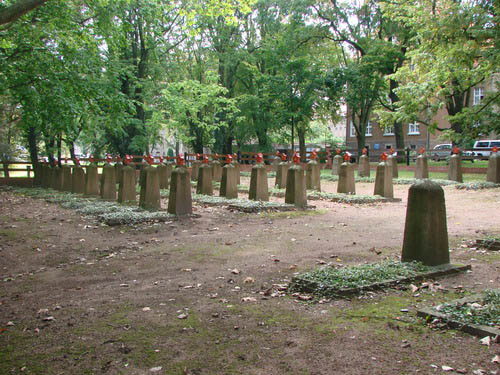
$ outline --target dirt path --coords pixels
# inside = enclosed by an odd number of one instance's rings
[[[318,303],[300,302],[280,291],[296,272],[311,269],[321,263],[355,264],[399,257],[401,248],[408,186],[397,185],[394,192],[403,202],[370,205],[349,205],[314,200],[317,211],[266,214],[240,214],[222,208],[195,206],[200,217],[150,225],[107,227],[53,204],[0,191],[0,374],[411,374],[441,374],[443,365],[472,372],[481,368],[486,374],[500,373],[500,366],[490,361],[500,350],[499,345],[483,346],[476,338],[453,331],[433,330],[414,317],[416,307],[458,298],[462,290],[473,291],[500,286],[500,255],[465,248],[464,241],[500,233],[500,189],[468,192],[445,187],[452,262],[473,264],[472,272],[440,280],[446,291],[421,289],[416,295],[407,290],[393,290],[346,300],[322,301]],[[373,184],[357,184],[357,193],[372,194]],[[337,184],[323,182],[323,190],[333,192]]]

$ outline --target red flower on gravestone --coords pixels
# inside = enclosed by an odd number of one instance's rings
[[[202,158],[202,162],[205,164],[208,164],[209,160],[207,155],[203,154]]]
[[[495,146],[492,148],[492,152],[495,153],[499,152],[498,151],[498,147],[496,146]]]
[[[275,155],[279,157],[281,156],[279,155],[281,155],[279,151],[277,151]]]
[[[159,162],[162,163],[163,163],[164,158],[162,158],[164,157],[160,155],[159,158]]]
[[[311,161],[312,160],[315,160],[317,158],[317,154],[316,150],[313,150],[313,151],[310,156]]]
[[[196,155],[196,160],[200,160],[200,155],[198,152]]]
[[[93,155],[90,155],[89,160],[90,163],[93,163],[95,161]]]
[[[346,152],[344,155],[343,160],[344,158],[344,162],[349,162],[350,160],[350,154]]]
[[[111,164],[112,158],[110,154],[107,154],[106,158],[106,162],[109,164],[110,162]]]
[[[55,159],[54,158],[52,163],[54,167],[57,165],[57,160]]]
[[[215,154],[214,154],[213,158],[214,160],[218,160],[219,156],[217,153]]]
[[[364,147],[362,151],[363,155],[366,155],[368,151],[366,147]]]
[[[262,153],[258,153],[256,157],[256,163],[261,164],[259,163],[263,163],[263,155]]]
[[[421,147],[419,151],[419,153],[423,155],[425,152],[425,148],[423,147]]]
[[[381,159],[382,161],[386,161],[388,160],[388,156],[387,153],[383,152],[381,155]]]
[[[298,152],[295,152],[293,156],[293,163],[296,164],[300,164],[300,156]]]
[[[184,166],[184,156],[180,154],[179,154],[176,159],[178,167],[179,166]]]
[[[233,159],[237,160],[238,156],[237,153],[233,153]]]
[[[341,154],[341,151],[338,147],[336,150],[336,154],[339,155]]]
[[[389,150],[390,155],[393,155],[395,151],[394,150],[391,146],[391,148]]]
[[[68,158],[65,158],[65,164],[69,163],[68,162]]]
[[[459,154],[460,153],[460,149],[456,146],[455,146],[452,151],[454,155],[455,154]]]
[[[280,154],[281,159],[283,162],[287,161],[287,154],[283,153]]]
[[[75,157],[74,162],[76,166],[80,166],[80,162],[79,158]]]
[[[128,166],[130,162],[129,156],[127,153],[124,157],[123,163]]]
[[[233,157],[229,154],[227,154],[226,157],[226,162],[227,164],[231,164],[233,159]]]

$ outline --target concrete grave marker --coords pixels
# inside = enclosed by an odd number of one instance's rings
[[[262,153],[258,153],[256,160],[256,164],[252,167],[250,184],[249,197],[250,200],[265,201],[269,201],[269,197],[267,176],[267,172],[265,164],[263,162],[263,157]]]
[[[116,176],[115,167],[110,164],[112,159],[109,154],[106,159],[106,162],[103,168],[101,179],[100,193],[101,199],[111,201],[116,200]]]
[[[237,185],[240,185],[241,183],[241,174],[240,176],[241,170],[240,164],[238,161],[238,156],[235,152],[235,154],[233,154],[233,159],[232,164],[235,168],[236,172],[236,181]]]
[[[193,181],[197,181],[198,179],[199,171],[200,165],[201,167],[200,154],[196,154],[196,159],[192,162],[191,175],[191,180]]]
[[[160,186],[158,172],[157,168],[153,166],[152,167],[153,159],[150,155],[146,160],[148,164],[140,173],[140,195],[139,206],[145,209],[152,210],[157,210],[161,208],[160,195]]]
[[[218,159],[219,156],[216,154],[215,153],[214,158],[211,164],[212,168],[212,179],[217,182],[220,182],[222,177],[222,166],[219,160]]]
[[[354,167],[352,163],[350,163],[350,155],[347,153],[345,153],[344,158],[344,162],[340,166],[338,183],[337,190],[338,193],[351,194],[355,194],[355,186]]]
[[[177,167],[172,172],[170,182],[170,186],[168,206],[168,213],[176,215],[186,215],[192,213],[192,202],[190,178],[190,174],[184,165],[184,159],[180,154],[177,158]]]
[[[125,165],[120,169],[121,175],[119,179],[118,202],[128,204],[136,204],[136,174],[135,165],[134,168],[131,164],[133,158],[126,154],[124,161]]]
[[[88,165],[86,169],[85,188],[85,195],[90,196],[98,196],[99,194],[98,166],[94,163],[94,159],[92,154],[89,159],[90,165]]]
[[[68,160],[66,159],[65,158],[65,163],[62,167],[63,180],[62,185],[62,191],[71,192],[72,190],[72,172],[71,167],[67,164]]]
[[[460,151],[458,147],[454,147],[452,153],[453,151],[453,155],[450,157],[448,169],[448,180],[460,182],[463,182],[462,167],[461,160]]]
[[[419,151],[419,155],[416,159],[415,179],[425,179],[429,178],[428,165],[428,161],[427,157],[425,153],[425,149],[422,147]]]
[[[168,189],[169,185],[169,177],[167,169],[168,169],[166,163],[165,165],[164,160],[162,156],[160,156],[159,159],[159,163],[157,167],[159,179],[160,189]]]
[[[275,185],[277,188],[282,189],[286,187],[287,181],[287,174],[289,166],[289,164],[287,161],[287,155],[283,153],[284,154],[278,153],[280,157],[281,161],[277,166],[276,174]]]
[[[487,181],[489,182],[496,183],[500,183],[500,158],[498,154],[498,146],[497,148],[496,146],[492,148],[492,151],[490,155],[488,163],[487,176]]]
[[[311,160],[307,163],[306,170],[306,189],[321,191],[320,168],[320,164],[316,161],[317,156],[317,152],[313,151],[310,156]]]
[[[80,162],[78,158],[77,157],[74,161],[74,165],[72,171],[72,193],[79,194],[84,194],[85,192],[85,173],[83,169],[80,164]]]
[[[288,168],[286,189],[285,196],[285,203],[292,204],[298,207],[307,207],[307,195],[306,188],[305,184],[304,171],[300,164],[300,157],[298,153],[295,153],[293,157],[293,165]]]
[[[377,195],[388,198],[394,198],[393,190],[392,171],[391,167],[387,163],[388,155],[384,152],[381,156],[381,162],[377,165],[374,195]]]
[[[199,167],[197,184],[196,191],[197,194],[200,194],[212,196],[213,194],[213,190],[212,179],[213,173],[212,171],[213,165],[209,164],[208,156],[203,154],[203,158],[201,166]]]
[[[220,196],[225,197],[229,199],[238,198],[238,195],[236,169],[232,163],[232,156],[227,154],[226,159],[226,165],[222,169],[222,176],[220,188]]]
[[[409,189],[402,255],[402,262],[419,261],[428,266],[434,266],[446,264],[450,263],[449,254],[446,211],[444,192],[440,185],[428,179],[419,180],[413,185]]]
[[[336,154],[333,158],[332,163],[332,174],[335,175],[339,175],[340,169],[342,162],[341,150],[340,149],[336,149]]]
[[[358,173],[359,177],[370,177],[370,166],[369,159],[367,155],[367,149],[365,146],[362,151],[363,153],[359,160]]]
[[[388,161],[392,168],[392,177],[394,178],[398,178],[399,175],[398,170],[398,163],[397,156],[394,150],[394,149],[391,148],[389,151],[390,154],[388,158]]]

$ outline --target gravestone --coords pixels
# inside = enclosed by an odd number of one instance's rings
[[[115,165],[114,166],[115,170],[115,174],[118,186],[121,183],[120,179],[122,175],[121,173],[121,169],[125,166],[124,165],[120,157],[121,156],[117,156]]]
[[[79,194],[84,194],[85,192],[85,174],[84,170],[80,165],[78,160],[75,160],[75,164],[76,163],[73,167],[72,172],[72,193]]]
[[[85,195],[90,196],[98,196],[99,194],[98,168],[94,161],[92,155],[89,159],[90,163],[86,168],[85,189]]]
[[[429,178],[428,165],[428,160],[426,155],[425,154],[425,149],[424,151],[423,148],[420,150],[420,154],[416,159],[415,179],[425,179]]]
[[[53,168],[53,183],[52,188],[59,191],[62,191],[64,181],[64,177],[62,168],[58,166],[57,166]]]
[[[214,157],[214,159],[211,164],[212,170],[212,179],[217,182],[220,182],[222,177],[222,166],[219,160],[218,161],[218,156],[217,153]]]
[[[191,175],[191,180],[193,181],[198,181],[199,169],[201,165],[201,161],[199,160],[200,156],[200,154],[196,154],[196,159],[192,162]]]
[[[354,169],[354,165],[349,162],[350,158],[349,154],[345,154],[344,159],[345,161],[341,164],[339,172],[339,177],[337,189],[337,193],[351,194],[355,194],[355,184]]]
[[[339,149],[336,150],[336,154],[333,158],[332,163],[332,174],[335,175],[339,175],[340,169],[340,167],[342,163],[342,157],[340,154],[341,150]]]
[[[238,198],[237,180],[236,175],[236,170],[232,163],[232,156],[227,155],[227,163],[222,169],[222,176],[220,188],[220,196],[230,199]]]
[[[306,170],[306,189],[312,190],[321,191],[320,168],[320,164],[316,160],[317,155],[315,150],[311,155],[311,160],[307,163]],[[288,180],[287,183],[288,185]]]
[[[148,161],[149,165],[143,168],[140,174],[140,195],[139,206],[145,209],[152,210],[158,210],[161,208],[160,195],[160,188],[158,172],[157,168],[156,168],[151,165],[153,161],[149,157]]]
[[[390,154],[388,158],[389,164],[391,165],[392,169],[392,177],[394,178],[398,178],[399,175],[398,170],[398,161],[393,149],[390,149]]]
[[[72,190],[72,174],[71,167],[68,165],[63,165],[62,168],[63,180],[62,191],[71,192]]]
[[[300,164],[300,156],[296,152],[293,158],[294,164],[288,168],[286,188],[285,197],[285,203],[292,204],[298,207],[307,207],[307,195],[306,188],[305,184],[304,171]]]
[[[444,192],[440,185],[428,179],[418,180],[409,190],[403,246],[401,260],[404,262],[419,261],[428,266],[433,266],[449,264],[449,254],[446,213]]]
[[[160,157],[160,159],[159,163],[157,167],[159,179],[160,189],[168,189],[169,185],[169,178],[167,168],[168,170],[167,165],[163,163],[163,157]]]
[[[135,168],[130,165],[125,165],[120,169],[121,175],[119,179],[118,200],[119,203],[132,204],[136,204],[136,172]],[[129,160],[126,160],[125,163],[129,162]]]
[[[197,194],[200,194],[212,196],[213,194],[213,189],[212,178],[213,174],[212,170],[213,166],[208,163],[208,157],[204,154],[202,163],[200,167],[199,167],[197,184],[196,191]]]
[[[393,190],[392,171],[391,167],[387,163],[387,154],[383,153],[381,157],[382,161],[377,165],[375,182],[374,195],[377,195],[388,198],[394,198]]]
[[[107,163],[103,166],[101,178],[100,195],[102,200],[112,201],[116,200],[116,176],[115,167],[109,163],[111,159],[109,157]]]
[[[263,163],[263,157],[262,153],[258,153],[256,160],[256,164],[252,167],[250,184],[249,197],[250,200],[265,201],[269,201],[269,197],[267,176],[267,172],[266,167]]]
[[[287,174],[289,166],[286,154],[279,154],[281,161],[277,166],[276,174],[275,185],[277,188],[282,189],[286,187],[287,181]]]
[[[51,175],[50,167],[45,163],[44,162],[41,166],[41,184],[42,188],[46,188],[50,187],[50,182],[51,178],[50,173]]]
[[[450,157],[448,169],[448,180],[460,182],[463,182],[461,158],[459,154],[459,150],[456,146],[453,150],[453,155]]]
[[[236,177],[236,181],[237,185],[240,185],[241,183],[241,169],[239,161],[238,163],[238,158],[237,154],[233,154],[233,159],[232,164],[235,168]]]
[[[490,155],[488,163],[487,176],[487,181],[489,182],[496,183],[500,183],[500,160],[498,153],[498,148],[494,146]]]
[[[358,175],[361,177],[370,177],[370,166],[369,159],[367,155],[367,149],[363,147],[363,155],[359,158]]]
[[[176,215],[186,215],[192,213],[192,201],[191,192],[190,175],[188,171],[184,166],[184,159],[180,155],[177,160],[178,166],[172,172],[170,182],[170,186],[168,206],[168,213]]]

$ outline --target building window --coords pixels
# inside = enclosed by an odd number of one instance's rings
[[[389,126],[384,128],[384,136],[393,136],[394,134],[394,126]]]
[[[475,89],[474,87],[473,98],[473,105],[478,105],[484,97],[484,89],[480,87],[476,87]]]
[[[354,126],[351,120],[350,123],[350,137],[356,137],[356,131]]]
[[[385,148],[386,150],[390,150],[392,148],[392,144],[385,144]]]
[[[368,136],[372,136],[372,125],[370,121],[368,121],[366,126],[366,130],[365,135]]]
[[[413,122],[408,124],[408,135],[416,135],[420,134],[419,128],[419,124],[417,122]]]

